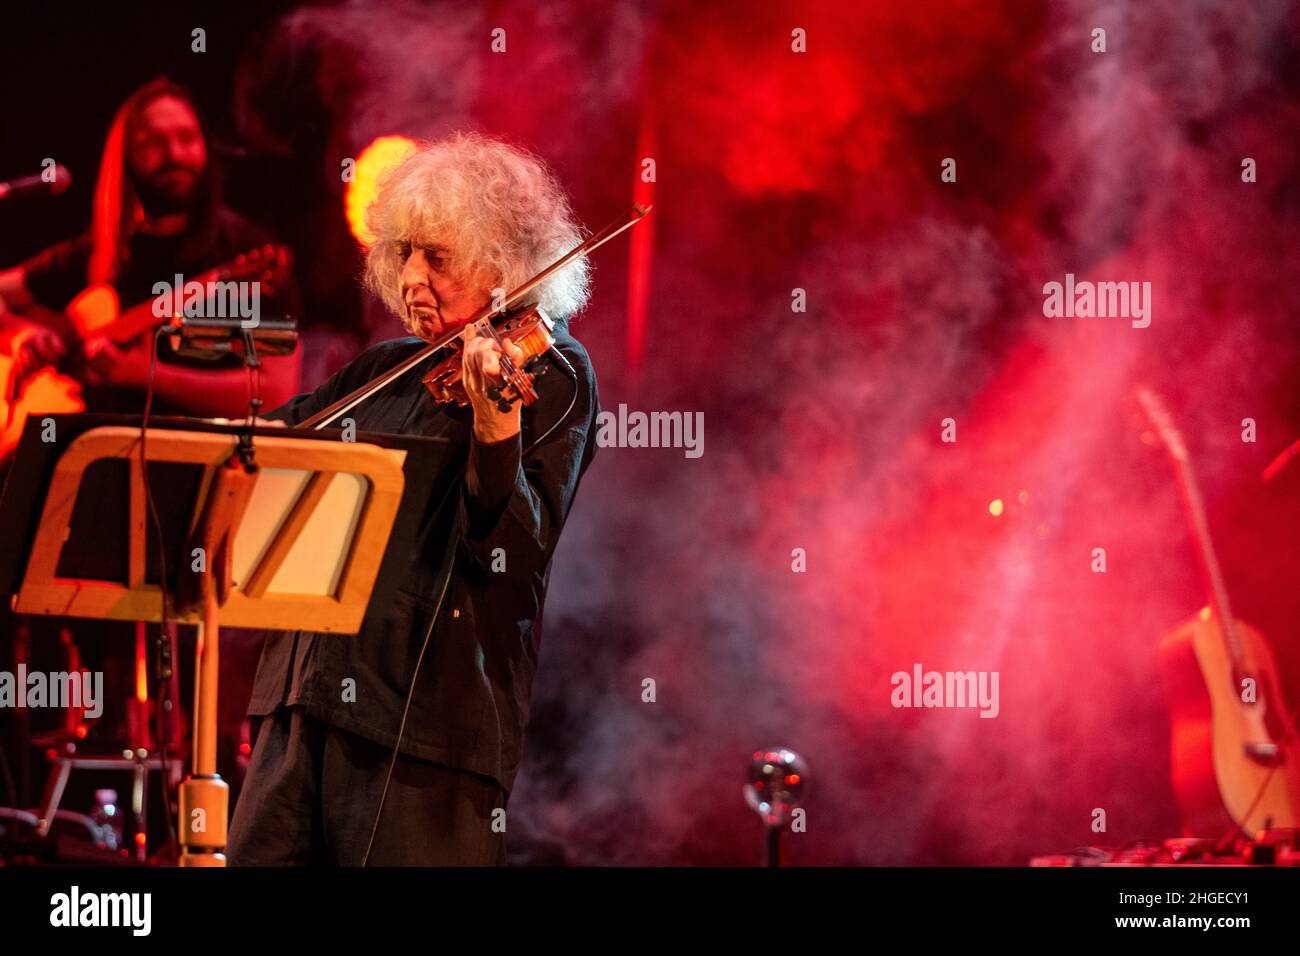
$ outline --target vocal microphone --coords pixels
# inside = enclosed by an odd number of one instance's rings
[[[0,201],[42,194],[59,195],[65,192],[71,185],[71,175],[68,169],[60,163],[53,166],[53,178],[47,180],[45,172],[22,177],[6,182],[0,182]]]

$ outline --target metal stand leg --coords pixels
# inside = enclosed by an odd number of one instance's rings
[[[180,866],[225,866],[229,787],[217,772],[216,763],[218,648],[217,603],[214,584],[208,571],[202,586],[204,619],[199,631],[194,716],[193,772],[180,786],[179,834],[181,847]]]
[[[48,836],[72,769],[71,762],[64,758],[57,758],[48,778],[42,803],[38,813],[39,819],[37,830],[38,835],[43,838]]]

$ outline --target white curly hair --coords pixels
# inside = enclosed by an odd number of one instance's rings
[[[424,145],[381,177],[377,197],[367,209],[365,221],[376,238],[367,255],[365,283],[415,333],[403,303],[400,281],[406,244],[443,247],[449,251],[449,262],[465,276],[478,272],[488,288],[514,289],[582,241],[585,232],[574,215],[562,186],[543,160],[522,149],[474,132],[459,132],[444,140]],[[552,276],[519,304],[538,304],[551,318],[564,325],[585,306],[590,294],[590,266],[585,256]]]

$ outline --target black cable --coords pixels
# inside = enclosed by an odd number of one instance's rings
[[[1243,821],[1251,815],[1269,789],[1269,784],[1283,761],[1280,756],[1270,767],[1260,784],[1260,790],[1256,791],[1254,799],[1242,815]],[[1281,750],[1287,747],[1295,735],[1296,725],[1296,718],[1300,716],[1300,704],[1290,710],[1281,710],[1287,717],[1286,732],[1276,746]],[[1214,849],[1220,853],[1227,851],[1238,834],[1247,835],[1242,822],[1234,821],[1225,834],[1214,843]],[[1277,700],[1282,700],[1280,692]]]
[[[371,832],[361,866],[366,868],[381,818],[394,769],[415,689],[419,671],[448,590],[454,572],[455,556],[452,555],[452,565],[449,569],[440,595],[421,646],[406,699],[397,735],[380,799],[375,815]]]
[[[364,869],[367,865],[381,819],[409,713],[420,669],[430,640],[440,614],[454,572],[455,558],[453,553],[452,562],[420,649],[409,686],[392,754],[364,856],[361,865]],[[570,403],[563,414],[537,439],[528,446],[521,455],[521,460],[556,429],[566,419],[576,403],[578,392],[576,371],[558,349],[552,346],[551,351],[560,361],[575,385]]]
[[[579,390],[576,371],[556,346],[552,345],[550,351],[559,361],[574,383],[574,390],[569,404],[564,413],[537,439],[528,446],[521,454],[521,458],[525,457],[544,440],[566,419],[576,403]]]
[[[158,649],[158,697],[154,710],[155,733],[161,753],[162,773],[161,785],[166,821],[168,849],[173,855],[177,852],[177,835],[171,810],[170,765],[166,720],[173,668],[171,639],[168,627],[169,590],[167,579],[165,541],[149,478],[146,450],[147,432],[154,394],[158,343],[162,336],[170,331],[168,325],[158,328],[151,340],[149,371],[142,421],[139,459],[147,506],[154,525],[159,561],[159,579],[162,602],[160,615]]]

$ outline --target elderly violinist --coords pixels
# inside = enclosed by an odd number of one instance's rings
[[[429,495],[428,536],[389,607],[371,609],[357,637],[299,632],[268,634],[248,710],[257,730],[247,777],[233,816],[228,853],[232,865],[504,865],[505,807],[520,765],[553,552],[584,472],[596,451],[597,386],[588,354],[567,327],[589,298],[589,265],[581,258],[540,284],[528,297],[555,321],[556,346],[569,365],[546,353],[554,367],[536,379],[537,402],[498,403],[502,351],[517,364],[524,356],[509,339],[465,335],[460,350],[468,407],[437,404],[421,382],[424,364],[347,413],[359,431],[446,437],[459,449]],[[416,151],[386,176],[366,218],[376,239],[367,256],[366,282],[413,335],[374,345],[313,392],[296,397],[266,417],[297,425],[447,333],[461,328],[500,291],[514,289],[581,241],[581,232],[560,184],[539,159],[519,149],[476,134],[459,134]]]

